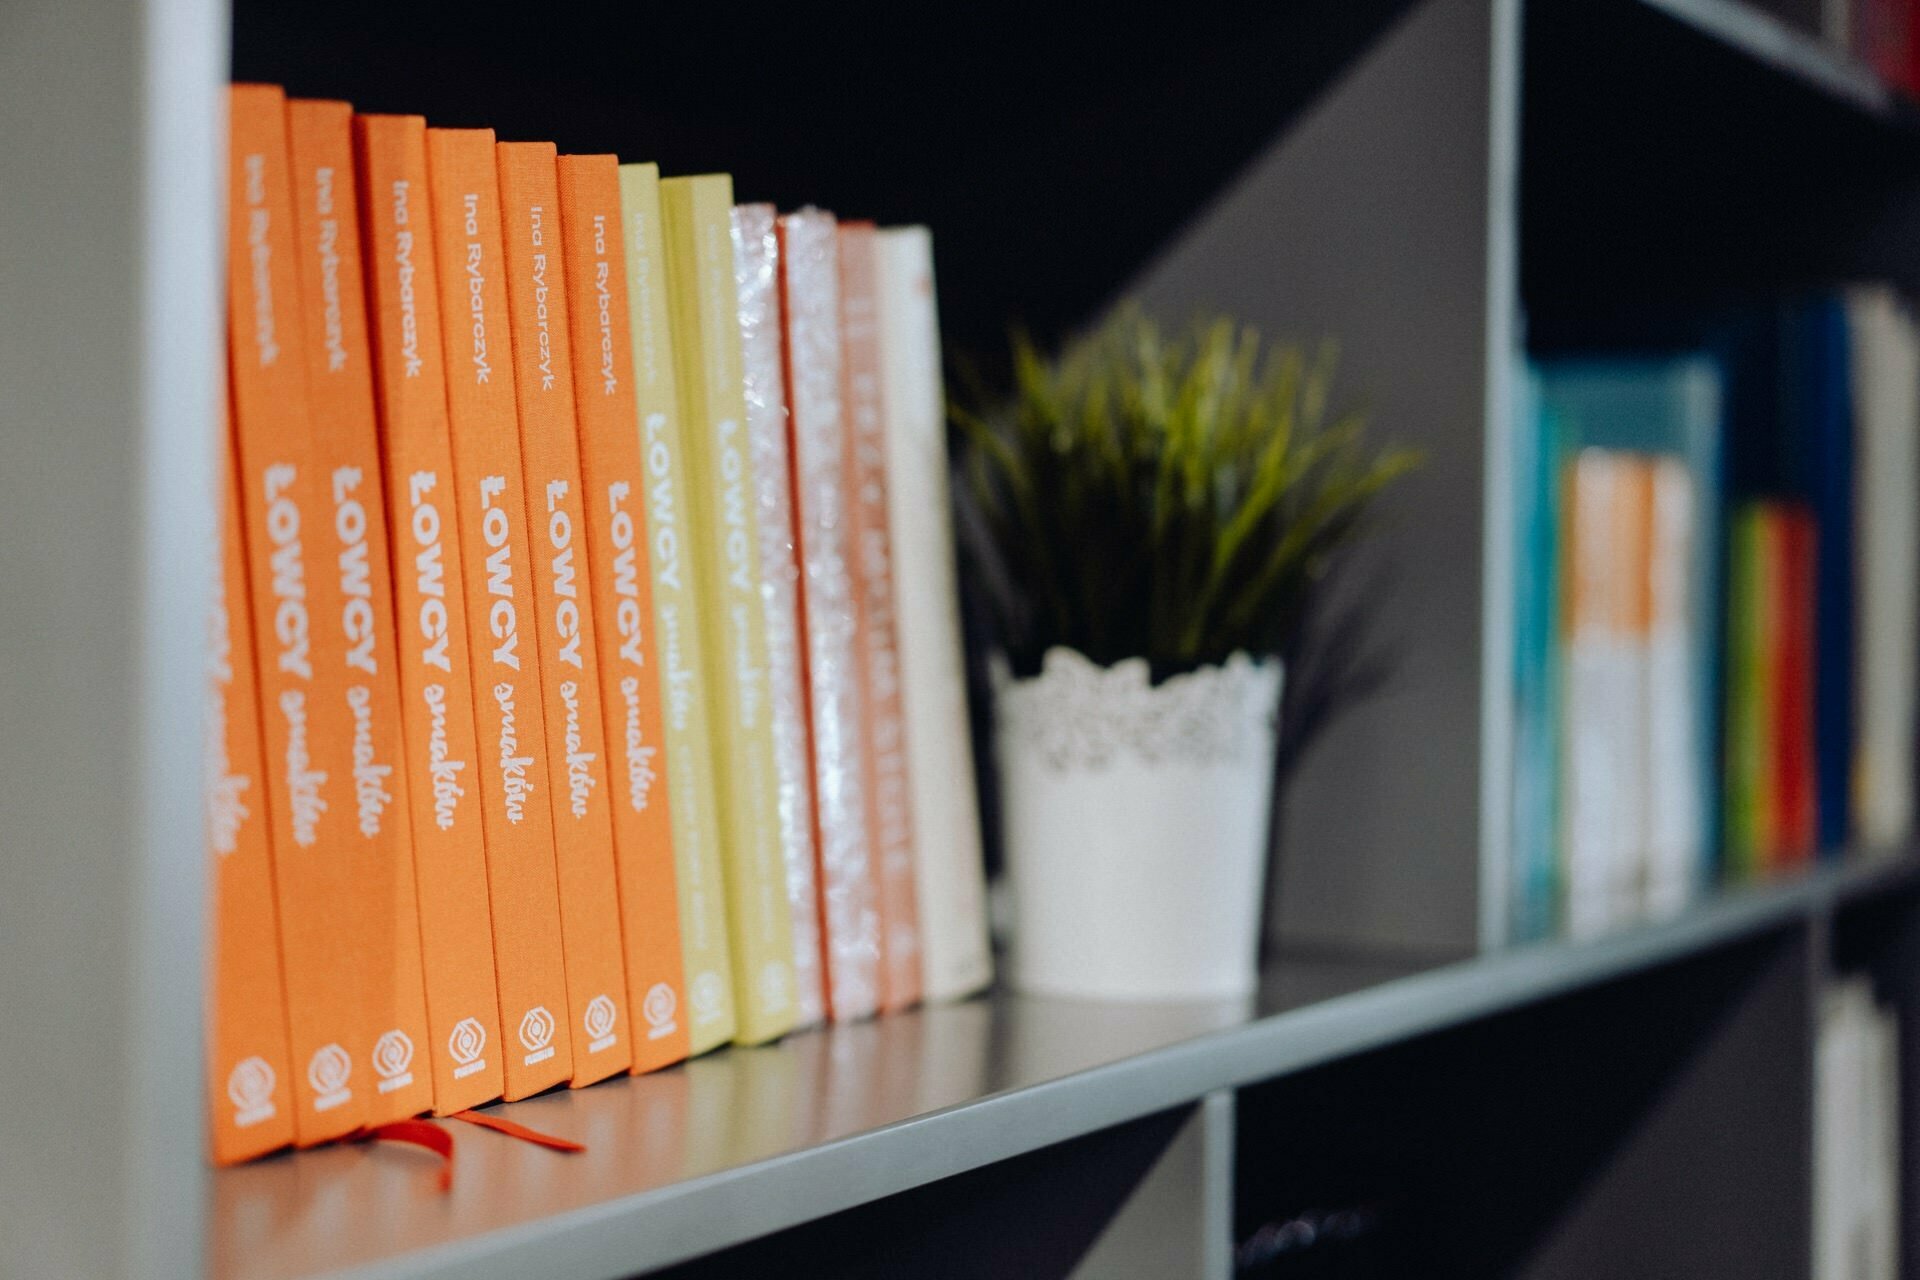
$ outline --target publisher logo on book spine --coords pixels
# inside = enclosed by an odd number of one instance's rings
[[[759,993],[762,1011],[768,1014],[777,1014],[783,1012],[789,1007],[791,995],[788,966],[776,960],[764,966],[760,974]]]
[[[675,1018],[677,1010],[677,997],[671,986],[664,982],[658,982],[649,989],[643,1003],[643,1015],[649,1027],[648,1038],[654,1040],[673,1034],[677,1029]]]
[[[384,1033],[376,1043],[372,1057],[373,1065],[380,1078],[377,1084],[378,1091],[383,1094],[408,1086],[414,1081],[409,1069],[414,1053],[414,1047],[409,1037],[402,1030],[394,1029]]]
[[[229,1074],[226,1085],[227,1095],[237,1109],[232,1120],[236,1126],[244,1128],[273,1117],[277,1112],[272,1100],[277,1077],[270,1064],[258,1056],[251,1056],[236,1063]]]
[[[692,985],[691,997],[695,1020],[699,1023],[706,1023],[719,1017],[724,1011],[725,983],[716,972],[706,971],[697,976]]]
[[[589,1053],[598,1052],[614,1045],[618,1041],[613,1029],[617,1020],[617,1008],[609,996],[601,993],[590,1000],[583,1015],[583,1026],[589,1038]]]
[[[485,1069],[487,1064],[481,1056],[487,1040],[485,1028],[475,1018],[467,1017],[459,1021],[451,1031],[448,1041],[449,1053],[456,1065],[452,1073],[454,1079],[461,1079]]]
[[[551,1014],[544,1006],[535,1006],[524,1015],[519,1025],[518,1034],[521,1043],[528,1051],[524,1058],[524,1064],[530,1066],[553,1057],[555,1052],[551,1043],[555,1030],[555,1024]]]
[[[307,1070],[308,1081],[317,1094],[312,1104],[316,1111],[325,1111],[348,1102],[353,1095],[347,1085],[351,1072],[351,1060],[346,1051],[336,1043],[329,1043],[316,1050],[310,1059]]]

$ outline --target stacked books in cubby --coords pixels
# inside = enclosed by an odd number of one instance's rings
[[[1533,364],[1516,433],[1511,932],[1516,937],[1589,936],[1680,909],[1715,879],[1750,880],[1855,843],[1885,848],[1906,838],[1912,815],[1913,660],[1920,579],[1914,515],[1920,481],[1920,338],[1906,309],[1887,288],[1865,287],[1716,317],[1695,350],[1664,356],[1554,358]]]
[[[210,832],[217,863],[209,1060],[214,1156],[223,1162],[342,1137],[383,1122],[660,1068],[717,1047],[974,992],[990,979],[978,828],[963,690],[929,235],[734,202],[728,176],[661,178],[654,167],[387,116],[246,84],[230,91],[229,426],[219,590],[211,637]]]

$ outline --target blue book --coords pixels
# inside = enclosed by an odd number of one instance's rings
[[[1832,856],[1843,850],[1851,831],[1851,761],[1853,745],[1854,557],[1853,405],[1850,337],[1844,299],[1828,293],[1790,306],[1783,317],[1782,440],[1784,474],[1794,495],[1812,506],[1818,530],[1815,590],[1814,717],[1817,821],[1820,851]]]

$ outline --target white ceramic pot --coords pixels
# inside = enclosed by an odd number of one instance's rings
[[[994,672],[996,730],[1010,902],[1009,971],[1014,986],[1033,993],[1126,1000],[1220,999],[1245,995],[1254,988],[1282,669],[1277,659],[1255,663],[1244,655],[1150,687],[1145,659],[1129,659],[1103,669],[1070,649],[1048,651],[1040,676],[1015,680],[999,665]]]

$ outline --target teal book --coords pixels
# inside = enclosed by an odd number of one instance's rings
[[[1531,491],[1519,495],[1520,538],[1516,590],[1516,857],[1515,928],[1538,927],[1546,911],[1535,899],[1549,879],[1541,849],[1553,847],[1562,805],[1550,776],[1578,725],[1566,723],[1561,478],[1576,452],[1594,448],[1647,457],[1656,462],[1657,498],[1649,507],[1652,579],[1645,591],[1657,602],[1647,641],[1646,741],[1641,752],[1645,811],[1640,866],[1625,879],[1639,884],[1639,911],[1659,916],[1682,906],[1706,884],[1719,841],[1721,689],[1724,617],[1719,603],[1723,573],[1723,378],[1720,362],[1702,354],[1555,359],[1535,364],[1530,381],[1532,433],[1518,452]]]

